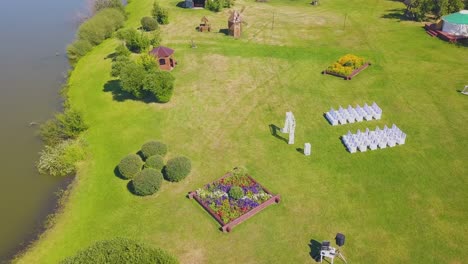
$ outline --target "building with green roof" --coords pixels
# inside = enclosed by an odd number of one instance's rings
[[[443,31],[452,35],[457,36],[464,36],[468,37],[468,10],[462,10],[459,12],[448,15],[442,17],[443,23],[442,31]]]

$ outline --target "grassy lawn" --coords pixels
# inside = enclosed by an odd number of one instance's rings
[[[81,60],[70,78],[70,103],[83,112],[90,128],[84,136],[89,144],[90,158],[82,164],[69,200],[54,226],[16,262],[21,263],[54,263],[99,240],[120,236],[136,239],[172,252],[184,263],[311,263],[309,242],[332,239],[337,232],[344,232],[347,240],[343,250],[349,263],[463,263],[468,246],[467,144],[468,98],[456,92],[467,84],[468,50],[428,36],[417,22],[404,22],[383,16],[403,7],[400,2],[379,0],[323,0],[317,8],[304,1],[272,0],[268,3],[239,0],[235,7],[246,6],[243,38],[235,40],[217,31],[227,26],[227,10],[217,14],[204,10],[187,10],[176,7],[178,1],[164,0],[162,4],[170,9],[171,23],[163,28],[163,44],[173,48],[179,64],[173,72],[176,78],[176,89],[172,102],[162,105],[131,100],[118,100],[104,87],[110,79],[110,60],[105,58],[113,52],[117,44],[115,40],[106,41]],[[282,194],[282,203],[270,207],[234,229],[230,234],[221,233],[215,220],[193,201],[186,198],[186,193],[218,178],[236,165],[245,165],[256,179],[273,192]],[[140,198],[128,193],[125,182],[114,175],[113,170],[124,155],[137,151],[144,142],[151,139],[163,140],[169,147],[168,156],[185,155],[192,159],[193,173],[181,183],[165,183],[155,196]],[[405,146],[350,155],[338,139],[346,132],[394,123],[409,135]],[[322,115],[332,107],[369,103],[374,101],[384,110],[382,120],[331,127]],[[319,73],[332,62],[348,52],[368,58],[373,65],[349,82]],[[296,143],[293,147],[270,134],[269,124],[282,126],[285,113],[292,110],[296,118]],[[129,17],[128,26],[137,26],[141,17],[150,14],[152,0],[133,0],[128,6]],[[210,19],[214,30],[210,33],[197,33],[195,28],[204,14]],[[305,142],[312,142],[312,156],[306,157],[296,151]],[[198,45],[196,49],[189,48],[191,39]]]

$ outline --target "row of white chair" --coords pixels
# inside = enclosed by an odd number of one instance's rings
[[[380,107],[374,102],[371,106],[368,106],[366,102],[362,108],[358,104],[354,109],[350,104],[347,109],[344,109],[340,106],[338,110],[334,110],[332,107],[325,115],[330,124],[334,126],[340,124],[352,123],[357,122],[362,122],[364,119],[368,121],[373,119],[373,118],[377,120],[381,119],[382,111]]]
[[[377,126],[375,130],[370,132],[368,128],[363,132],[358,129],[356,134],[352,134],[349,130],[347,134],[342,136],[342,139],[344,144],[350,153],[355,153],[359,148],[359,151],[364,152],[369,148],[370,150],[374,150],[378,147],[382,149],[387,147],[393,147],[397,145],[395,144],[401,145],[405,144],[406,138],[406,134],[399,129],[394,123],[390,129],[386,125],[382,130]]]

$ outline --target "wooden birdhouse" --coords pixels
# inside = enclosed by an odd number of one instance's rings
[[[242,24],[243,21],[242,20],[241,12],[235,10],[230,12],[231,14],[228,20],[228,29],[229,35],[235,37],[235,38],[239,38],[241,36]]]
[[[201,20],[201,22],[198,28],[199,31],[202,32],[207,32],[208,30],[208,33],[211,29],[210,23],[209,23],[208,19],[204,16]]]

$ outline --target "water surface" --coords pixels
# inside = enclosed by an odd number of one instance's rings
[[[34,165],[38,158],[38,153],[43,146],[37,136],[37,126],[30,126],[30,122],[42,122],[60,110],[61,100],[58,94],[69,66],[65,56],[65,46],[73,40],[76,28],[76,19],[78,12],[85,6],[85,0],[15,0],[13,1],[1,1],[0,16],[0,181],[0,213],[0,263],[8,260],[26,243],[37,234],[47,214],[54,208],[56,199],[54,194],[64,183],[63,179],[38,174]]]

